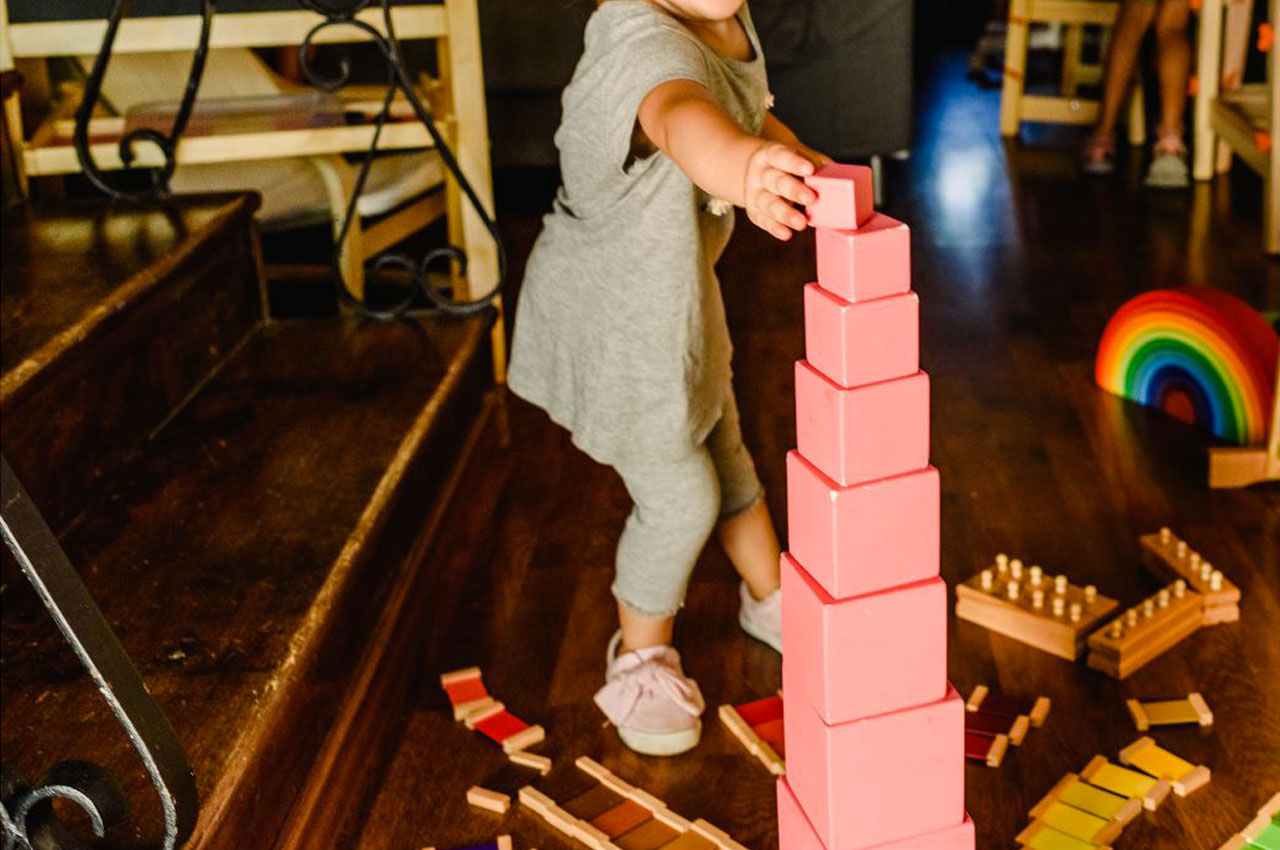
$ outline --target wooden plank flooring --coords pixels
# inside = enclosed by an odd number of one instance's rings
[[[967,623],[952,623],[950,676],[966,695],[978,683],[1054,699],[1050,718],[996,769],[968,766],[968,802],[983,849],[1010,847],[1031,806],[1063,775],[1138,738],[1124,709],[1124,696],[1155,698],[1202,691],[1216,714],[1213,730],[1158,730],[1160,743],[1214,771],[1208,787],[1139,818],[1116,843],[1118,850],[1212,848],[1240,827],[1280,784],[1280,497],[1274,488],[1211,493],[1204,487],[1206,437],[1186,425],[1103,394],[1091,384],[1092,353],[1105,319],[1125,298],[1145,289],[1189,282],[1219,285],[1269,310],[1280,306],[1280,266],[1259,255],[1260,187],[1244,175],[1186,192],[1154,193],[1141,190],[1139,162],[1112,180],[1078,181],[1072,150],[1004,144],[997,135],[997,95],[964,84],[962,61],[950,60],[922,88],[918,146],[909,162],[892,170],[887,211],[913,227],[914,281],[923,301],[923,365],[933,376],[933,459],[943,472],[943,576],[955,584],[1002,551],[1032,560],[1130,604],[1159,587],[1140,567],[1137,536],[1167,523],[1191,541],[1243,589],[1242,622],[1201,631],[1123,684]],[[677,643],[710,702],[703,743],[690,755],[668,760],[639,757],[623,748],[590,700],[602,680],[604,645],[615,627],[609,590],[614,546],[629,504],[618,477],[573,449],[565,433],[524,402],[508,400],[511,447],[488,446],[450,524],[455,531],[434,562],[437,613],[422,653],[422,693],[397,756],[353,846],[368,848],[454,847],[510,831],[521,848],[570,846],[517,806],[504,818],[468,808],[463,792],[504,763],[497,748],[452,720],[435,678],[442,671],[478,663],[493,694],[549,733],[546,751],[562,763],[584,753],[665,800],[681,815],[708,818],[751,848],[776,848],[772,778],[715,721],[714,705],[766,695],[779,686],[779,658],[737,629],[736,577],[714,545],[704,553],[678,626]],[[791,369],[803,350],[801,287],[812,275],[811,239],[780,246],[742,221],[720,271],[736,346],[736,379],[746,435],[783,527],[784,453],[794,442]],[[534,215],[505,217],[517,261],[526,255],[539,222]]]

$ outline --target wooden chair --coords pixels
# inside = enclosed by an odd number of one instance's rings
[[[442,0],[441,4],[405,3],[393,7],[393,22],[400,40],[431,40],[438,60],[438,78],[424,81],[427,100],[462,169],[487,209],[493,210],[487,122],[476,0]],[[175,150],[178,166],[308,158],[324,180],[336,228],[352,196],[354,175],[341,156],[367,151],[375,130],[371,119],[381,102],[381,88],[372,101],[368,90],[355,86],[338,93],[343,111],[369,114],[368,122],[184,136]],[[454,180],[446,178],[443,191],[430,193],[374,222],[352,223],[341,246],[340,263],[347,288],[358,298],[363,296],[363,261],[446,215],[450,242],[463,248],[468,258],[467,279],[454,281],[455,296],[463,300],[491,291],[498,278],[498,252],[480,216],[466,204]],[[0,69],[43,70],[43,59],[97,55],[106,29],[106,19],[50,20],[12,20],[9,7],[23,0],[0,0]],[[80,166],[72,142],[74,102],[51,108],[34,129],[23,131],[20,95],[14,94],[4,101],[11,140],[18,157],[24,191],[28,178],[80,172]],[[298,46],[321,17],[286,0],[267,0],[262,6],[279,10],[216,14],[211,31],[210,49]],[[198,43],[201,20],[198,14],[126,18],[120,25],[112,55],[192,52]],[[383,129],[379,142],[379,151],[425,150],[434,147],[429,133],[407,110],[399,109]],[[125,116],[95,118],[90,126],[91,154],[101,170],[122,168],[117,141],[125,130]],[[320,32],[314,43],[350,43],[368,40],[355,26],[331,26]],[[506,359],[500,298],[493,299],[500,314],[493,335],[495,368],[501,380]],[[162,152],[147,142],[137,146],[134,168],[163,164]],[[376,6],[361,12],[358,19],[382,33],[382,12]]]
[[[1001,133],[1005,136],[1016,136],[1023,121],[1089,125],[1098,121],[1099,101],[1077,97],[1080,86],[1100,84],[1103,76],[1103,65],[1085,63],[1082,57],[1085,27],[1095,26],[1103,28],[1102,56],[1105,57],[1110,35],[1120,4],[1112,0],[1011,0],[1006,31],[1005,64],[1001,104]],[[1065,30],[1061,88],[1058,95],[1025,94],[1025,80],[1030,26],[1040,24],[1063,24]],[[1146,140],[1146,125],[1142,82],[1140,76],[1135,76],[1128,114],[1129,143],[1141,146]]]
[[[1266,82],[1242,84],[1230,68],[1243,67],[1243,61],[1223,40],[1237,41],[1242,20],[1247,40],[1250,17],[1247,5],[1231,0],[1203,0],[1197,37],[1198,71],[1193,123],[1194,132],[1193,173],[1196,180],[1206,180],[1230,168],[1232,152],[1261,176],[1264,184],[1263,249],[1268,253],[1280,253],[1280,158],[1274,150],[1280,142],[1280,60],[1277,46],[1269,46]],[[1280,0],[1267,0],[1270,26],[1280,25]]]

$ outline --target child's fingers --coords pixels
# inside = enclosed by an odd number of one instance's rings
[[[768,190],[792,202],[807,205],[811,204],[817,200],[817,193],[799,179],[778,169],[770,169],[765,176],[764,184]]]
[[[766,161],[769,165],[794,175],[805,176],[813,174],[815,169],[813,163],[797,151],[780,143],[775,143],[768,146],[765,153]]]
[[[774,220],[795,231],[801,231],[807,226],[807,218],[783,198],[772,194],[763,205],[766,211]]]
[[[748,210],[749,218],[759,227],[781,241],[788,241],[792,235],[792,231],[787,227],[773,218],[764,209]]]

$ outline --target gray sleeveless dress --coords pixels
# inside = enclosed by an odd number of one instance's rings
[[[704,44],[674,18],[642,0],[609,0],[594,13],[586,29],[584,54],[563,96],[563,117],[556,138],[564,181],[530,257],[517,309],[509,384],[514,393],[539,406],[572,432],[574,443],[598,461],[614,465],[637,453],[681,455],[702,443],[732,397],[729,338],[715,267],[735,223],[732,210],[692,184],[671,159],[660,152],[627,162],[639,104],[647,93],[667,80],[686,79],[703,84],[748,132],[758,134],[764,118],[768,86],[760,46],[745,6],[739,15],[755,53],[750,62],[730,59]]]

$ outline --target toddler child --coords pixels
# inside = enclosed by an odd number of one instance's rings
[[[753,463],[742,441],[730,370],[731,347],[715,267],[733,228],[733,206],[743,207],[753,222],[782,241],[805,227],[805,217],[792,205],[811,203],[817,196],[800,178],[831,160],[805,147],[767,110],[769,97],[760,45],[743,0],[604,0],[586,26],[585,51],[563,96],[563,118],[556,135],[563,182],[530,258],[518,306],[509,385],[571,431],[576,446],[619,472],[634,503],[617,548],[615,594],[621,628],[608,645],[606,683],[594,698],[629,747],[645,754],[674,755],[697,745],[704,703],[696,682],[685,676],[670,636],[693,567],[713,528],[742,579],[740,622],[747,633],[780,651],[779,547]]]

